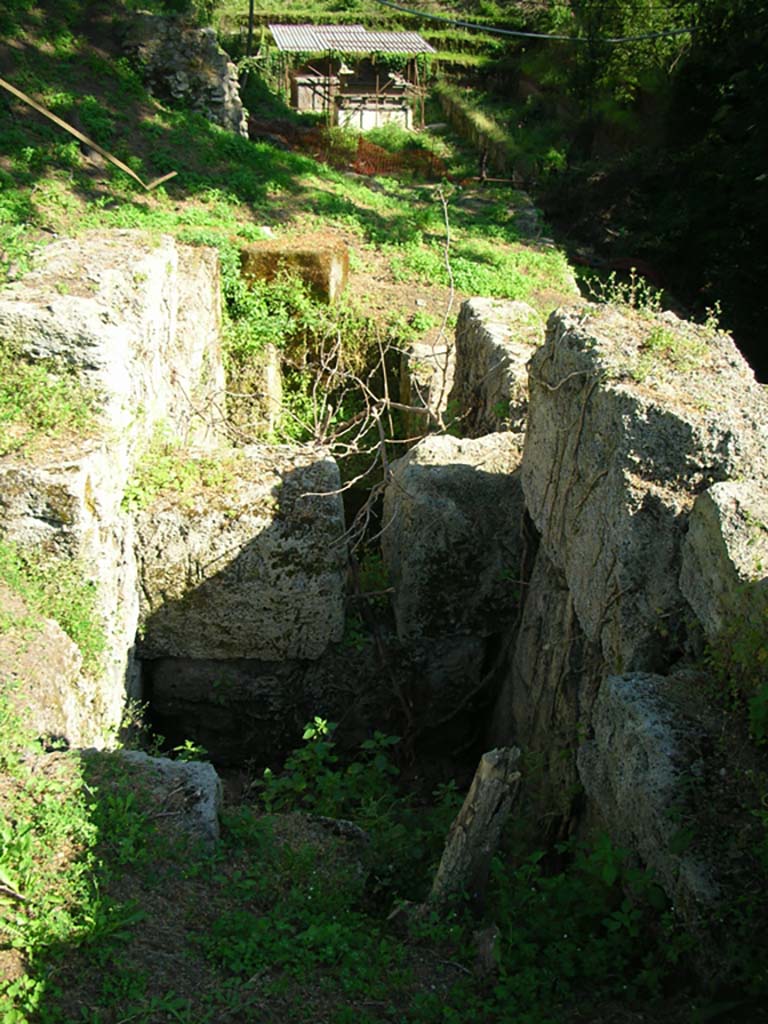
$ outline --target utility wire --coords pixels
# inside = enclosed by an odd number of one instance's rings
[[[576,36],[540,33],[520,30],[507,29],[491,26],[486,26],[449,17],[423,12],[406,7],[391,0],[374,0],[374,2],[419,18],[433,20],[490,34],[553,41],[564,41],[582,43],[601,43],[614,44],[647,40],[693,33],[695,28],[691,27],[663,30],[629,36],[611,37]]]

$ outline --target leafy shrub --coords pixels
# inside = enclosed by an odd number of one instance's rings
[[[543,852],[532,854],[512,873],[497,860],[493,869],[493,900],[502,929],[498,997],[521,1010],[532,1003],[540,1007],[555,1006],[583,985],[622,997],[658,995],[662,979],[671,972],[681,949],[664,896],[649,874],[631,865],[627,853],[615,847],[604,834],[591,846],[567,844],[558,848],[572,860],[566,869],[551,875],[543,871]]]
[[[440,788],[433,808],[418,807],[410,797],[401,793],[398,786],[399,771],[391,757],[400,739],[377,732],[361,744],[353,759],[342,758],[333,739],[335,725],[317,716],[304,730],[305,745],[289,755],[280,773],[266,772],[260,786],[265,806],[271,811],[299,808],[331,817],[344,817],[353,820],[371,835],[371,867],[374,891],[409,898],[422,897],[429,881],[429,871],[439,857],[446,830],[460,803],[454,786]]]

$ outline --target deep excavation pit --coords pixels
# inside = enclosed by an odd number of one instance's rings
[[[149,702],[152,721],[170,749],[191,740],[227,769],[273,764],[300,741],[303,726],[316,715],[339,723],[339,741],[352,747],[376,729],[399,735],[414,757],[474,757],[493,746],[523,749],[521,811],[531,834],[552,840],[598,826],[652,870],[679,912],[701,934],[707,913],[738,879],[717,857],[718,807],[743,780],[717,743],[719,712],[706,705],[700,651],[734,621],[748,590],[751,616],[765,608],[767,401],[729,337],[661,314],[583,305],[555,311],[544,338],[522,304],[474,298],[463,305],[457,328],[454,378],[449,398],[469,437],[436,432],[386,466],[378,517],[351,564],[339,467],[322,445],[227,445],[216,253],[113,231],[50,246],[40,267],[0,296],[0,332],[15,339],[21,357],[56,356],[75,366],[99,395],[101,419],[86,439],[25,459],[9,455],[0,462],[2,516],[7,539],[91,566],[108,632],[104,674],[95,683],[76,659],[29,700],[39,732],[64,737],[74,747],[102,744],[119,729],[127,696]],[[87,286],[62,293],[56,282],[79,279],[82,267],[97,267]],[[693,839],[682,848],[675,836],[690,825]]]
[[[179,505],[161,498],[135,516],[143,607],[136,650],[152,724],[171,749],[189,739],[204,747],[216,765],[271,765],[299,742],[304,724],[318,715],[338,723],[337,740],[352,747],[377,728],[402,736],[409,746],[477,751],[486,727],[479,709],[488,710],[500,686],[499,663],[520,590],[517,556],[504,527],[522,514],[517,476],[499,471],[511,466],[505,444],[493,437],[470,444],[440,437],[399,467],[374,523],[408,520],[410,541],[394,530],[384,530],[381,546],[362,544],[350,554],[337,470],[330,461],[291,455],[290,470],[283,470],[281,456],[269,472],[262,457],[250,483],[245,483],[245,458],[240,458],[237,482],[229,481],[220,509],[209,489],[200,503]],[[454,466],[447,462],[454,454],[465,460]],[[474,466],[479,458],[487,469],[481,475]]]

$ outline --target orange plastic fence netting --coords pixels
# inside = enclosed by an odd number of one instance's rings
[[[405,172],[413,172],[432,177],[441,177],[446,171],[445,163],[433,154],[425,150],[408,150],[397,153],[392,153],[366,140],[360,135],[358,142],[356,158],[352,166],[356,172],[367,175],[398,174]]]

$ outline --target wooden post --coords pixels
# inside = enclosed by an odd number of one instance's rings
[[[497,848],[502,829],[519,792],[521,775],[516,766],[521,755],[518,747],[495,749],[483,754],[464,803],[450,829],[443,854],[427,902],[428,906],[443,906],[459,900],[466,894],[477,908],[482,905],[491,862]]]

